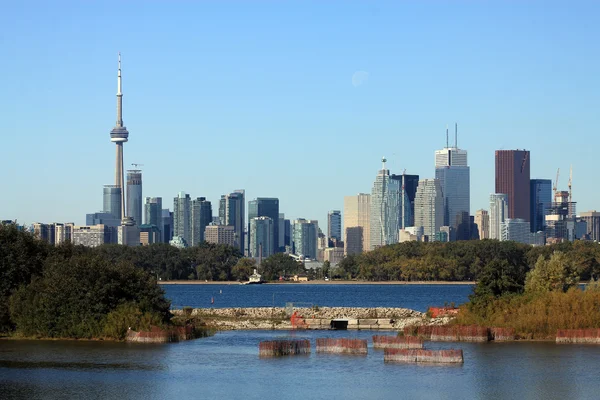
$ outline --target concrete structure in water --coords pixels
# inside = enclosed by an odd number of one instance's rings
[[[502,193],[507,195],[508,207],[508,218],[514,219],[519,218],[523,219],[528,222],[530,221],[530,152],[526,150],[497,150],[495,153],[495,193]]]

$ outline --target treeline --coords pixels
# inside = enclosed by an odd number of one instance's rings
[[[374,281],[478,281],[483,276],[500,271],[508,271],[520,281],[525,279],[525,275],[536,262],[540,255],[548,257],[556,251],[560,251],[573,259],[578,277],[582,280],[587,280],[600,275],[600,246],[594,243],[581,241],[569,242],[548,246],[534,247],[514,242],[501,242],[494,240],[483,240],[479,241],[464,241],[445,243],[435,242],[431,243],[407,242],[386,246],[358,255],[345,257],[331,272],[332,278],[345,279],[354,279]]]

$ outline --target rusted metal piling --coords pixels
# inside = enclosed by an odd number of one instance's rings
[[[367,340],[359,339],[344,339],[322,338],[318,338],[316,341],[316,347],[317,353],[342,354],[355,354],[366,355],[368,350],[367,347]]]
[[[259,343],[259,357],[274,357],[294,355],[310,354],[311,350],[311,345],[310,340],[275,340],[271,341],[263,341]]]
[[[372,337],[373,341],[373,348],[376,349],[394,348],[399,349],[423,349],[423,339],[419,337],[413,336],[406,336],[402,337],[396,336],[380,336],[376,335]]]
[[[494,328],[490,328],[490,335],[492,339],[493,340],[497,342],[504,341],[514,341],[515,339],[515,329],[513,328],[504,328],[492,327]]]
[[[434,350],[412,349],[384,349],[384,362],[417,363],[451,363],[455,364],[464,362],[463,354],[462,350]]]
[[[439,341],[452,341],[475,342],[485,342],[490,340],[489,328],[474,325],[470,326],[428,326],[408,327],[404,329],[404,336],[415,336],[423,338],[424,340]]]
[[[556,339],[556,343],[567,344],[600,344],[600,329],[594,328],[589,329],[561,329],[557,330]]]

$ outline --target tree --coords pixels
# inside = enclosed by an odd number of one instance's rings
[[[256,260],[253,258],[240,258],[237,263],[232,270],[232,277],[239,281],[247,281],[252,273],[254,268],[256,268]]]
[[[525,286],[526,292],[539,293],[555,291],[566,292],[570,287],[575,286],[578,282],[578,277],[572,257],[560,251],[556,251],[551,255],[549,261],[540,255],[534,267],[527,275]]]
[[[287,276],[299,274],[305,272],[304,266],[302,263],[295,260],[287,254],[283,253],[276,253],[264,260],[260,266],[259,271],[262,275],[263,279],[268,281],[277,279],[281,276]]]
[[[522,293],[524,286],[525,274],[525,270],[524,266],[518,265],[512,265],[506,260],[501,260],[495,259],[489,263],[483,268],[473,294],[469,297],[474,303],[482,299],[489,297],[498,297],[505,294]]]

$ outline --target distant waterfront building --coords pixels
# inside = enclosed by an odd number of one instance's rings
[[[257,258],[262,257],[263,259],[268,257],[274,253],[273,233],[274,227],[274,221],[268,217],[257,217],[250,219],[250,225],[249,236],[250,240],[249,249],[249,257]]]
[[[221,196],[219,207],[219,215],[222,225],[234,226],[235,236],[235,242],[234,246],[238,248],[242,254],[244,254],[245,240],[245,190],[236,190],[229,194]],[[276,222],[277,217],[273,218]]]
[[[283,213],[279,213],[279,217],[277,222],[278,224],[278,242],[280,247],[283,248],[285,245],[285,214]],[[249,231],[248,233],[248,237],[250,235]]]
[[[235,243],[236,238],[235,227],[228,225],[208,225],[205,230],[205,241],[209,243],[219,244],[223,244],[235,247],[236,241]]]
[[[268,217],[275,221],[277,221],[279,217],[279,198],[260,198],[260,197],[248,202],[248,220],[258,217]],[[274,224],[273,234],[274,252],[278,252],[283,251],[283,249],[279,242],[279,224]]]
[[[162,235],[162,239],[164,243],[169,243],[173,237],[174,216],[172,212],[168,209],[162,209],[162,220],[161,225]]]
[[[104,185],[103,192],[103,210],[105,213],[109,213],[113,215],[115,220],[116,218],[120,223],[122,219],[121,212],[121,188],[116,185]]]
[[[552,202],[552,181],[549,179],[531,179],[530,182],[530,231],[532,232],[545,231],[545,217],[547,214]]]
[[[191,200],[190,195],[184,192],[180,192],[177,197],[174,198],[173,225],[173,236],[178,236],[184,239],[185,242],[188,246],[191,245]]]
[[[173,236],[171,240],[169,242],[170,245],[180,249],[183,249],[188,247],[188,245],[184,239],[182,237],[178,236]]]
[[[335,247],[332,247],[324,249],[324,261],[329,261],[331,265],[336,265],[343,260],[344,256],[344,249],[342,248]]]
[[[496,193],[490,195],[490,215],[489,219],[490,221],[489,238],[492,239],[501,240],[501,224],[508,218],[509,206],[508,201],[508,196],[505,194]]]
[[[383,165],[377,176],[373,185],[371,196],[370,229],[370,245],[369,249],[372,250],[378,247],[396,243],[398,242],[398,233],[400,228],[401,210],[401,189],[398,181],[390,179],[389,172],[385,164],[387,160],[383,157],[382,161]]]
[[[72,241],[74,245],[82,245],[88,247],[96,247],[111,242],[111,232],[109,227],[102,224],[90,226],[73,226]]]
[[[55,224],[33,223],[33,230],[34,236],[41,240],[47,242],[48,244],[55,245]]]
[[[127,215],[133,219],[136,225],[143,225],[142,214],[142,170],[128,170],[127,173],[126,187],[127,191]]]
[[[371,198],[370,194],[359,193],[357,196],[344,196],[344,212],[343,217],[345,254],[359,254],[370,249],[370,226]],[[360,239],[361,243],[355,242]],[[359,227],[360,230],[354,229]]]
[[[401,210],[400,225],[401,229],[414,225],[414,202],[419,179],[419,175],[408,175],[404,173],[400,175],[391,174],[390,179],[398,181],[401,190],[400,197],[400,212]]]
[[[435,178],[439,180],[441,186],[444,204],[444,220],[443,225],[453,227],[450,240],[470,240],[470,235],[469,217],[470,213],[470,171],[467,160],[467,151],[458,148],[456,142],[454,146],[450,148],[447,140],[446,147],[435,152]],[[455,140],[457,140],[457,134],[455,134]]]
[[[580,215],[580,219],[586,222],[586,234],[590,236],[590,240],[598,242],[600,240],[600,213],[594,210],[592,211],[582,212]]]
[[[508,209],[508,214],[507,218],[513,219],[520,218],[528,222],[531,220],[530,211],[530,152],[525,150],[497,150],[495,153],[495,193],[502,193],[507,195]]]
[[[339,241],[343,240],[342,239],[341,228],[342,218],[340,210],[333,210],[328,212],[328,233],[327,237],[330,239],[335,239]]]
[[[412,241],[423,241],[423,227],[416,227],[407,227],[400,230],[399,235],[399,243],[405,242]]]
[[[481,209],[476,211],[475,219],[475,223],[477,226],[479,234],[479,239],[481,240],[490,238],[490,219],[488,211],[483,209]]]
[[[423,229],[423,235],[427,241],[435,241],[436,235],[443,225],[444,215],[444,202],[440,182],[436,179],[421,179],[419,183],[415,200],[415,227]]]
[[[501,241],[513,241],[525,244],[536,245],[544,245],[544,236],[543,232],[538,232],[534,233],[530,232],[530,223],[523,219],[517,218],[519,219],[506,219],[501,225]]]
[[[65,242],[72,242],[72,235],[73,231],[74,223],[55,223],[55,245],[59,245]]]
[[[140,233],[140,244],[144,246],[161,242],[161,232],[159,228],[155,225],[145,224],[139,225]]]
[[[146,197],[144,204],[144,225],[152,225],[156,226],[159,230],[159,235],[158,242],[165,242],[163,235],[162,210],[162,197]]]
[[[554,201],[550,206],[545,218],[546,224],[546,236],[549,243],[558,243],[566,241],[572,241],[576,239],[576,202],[570,201],[570,195],[568,191],[556,191]]]
[[[132,224],[123,224],[117,228],[118,232],[118,244],[129,246],[140,246],[140,230],[138,225]]]
[[[318,222],[314,220],[308,220],[300,218],[293,221],[293,240],[294,254],[312,259],[317,259],[318,237]]]
[[[199,197],[199,198],[192,200],[191,209],[191,237],[192,239],[191,246],[195,246],[205,241],[205,229],[212,221],[212,206],[210,201],[207,201],[205,197]]]

